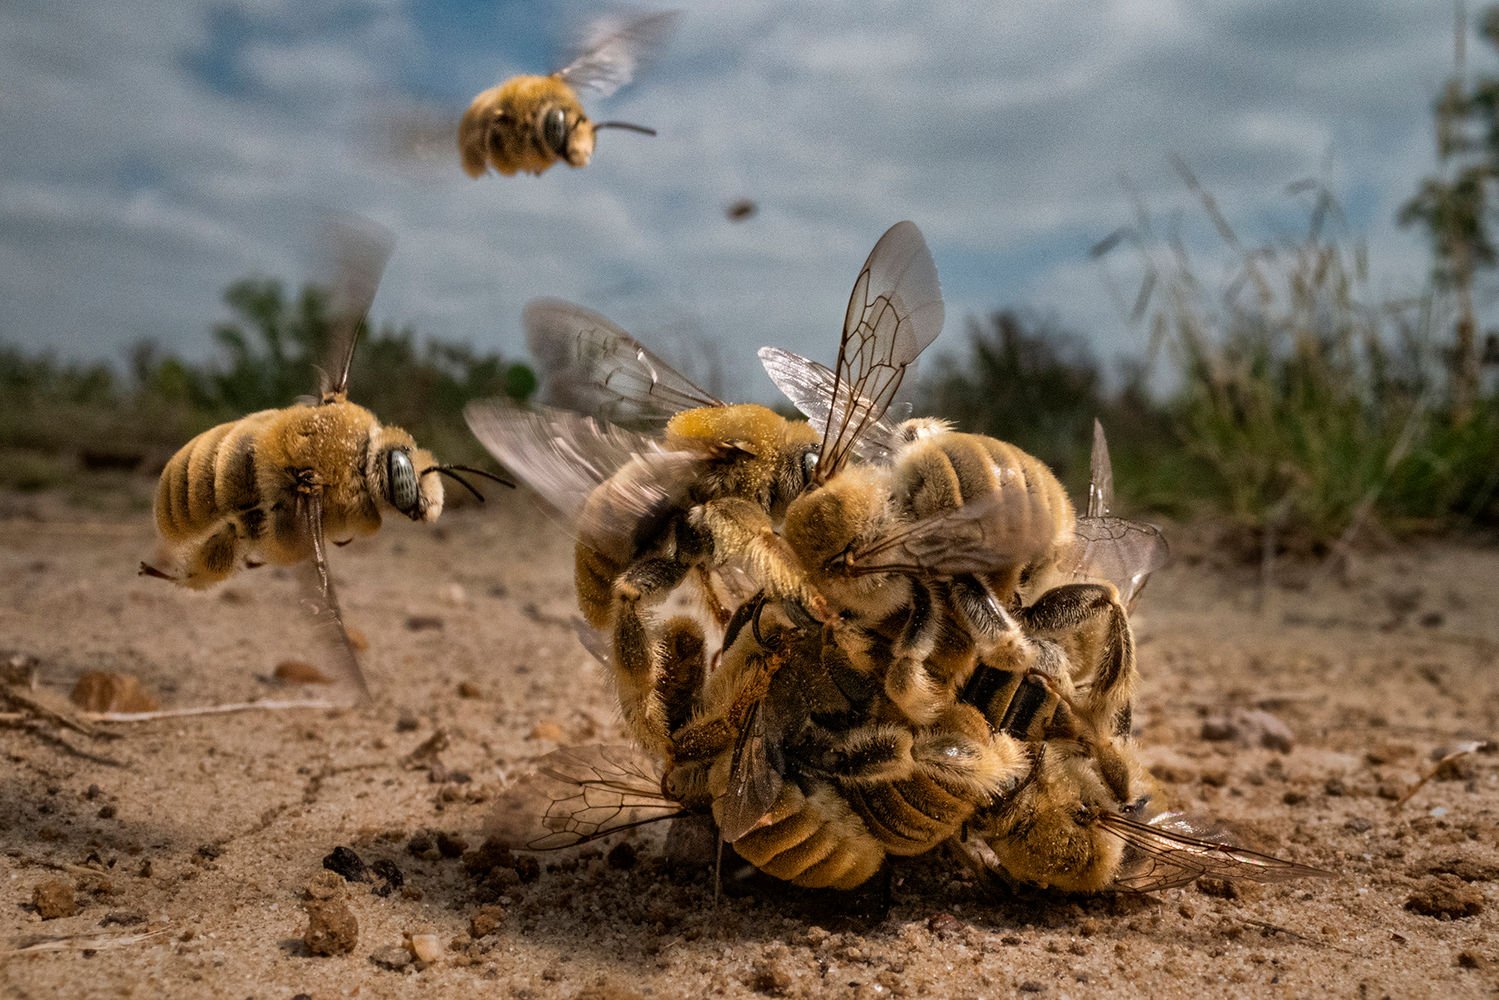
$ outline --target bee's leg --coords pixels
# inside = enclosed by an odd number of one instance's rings
[[[809,723],[792,752],[805,768],[830,778],[843,786],[879,785],[908,778],[916,766],[912,756],[913,735],[908,726],[873,723],[839,731],[830,730],[815,723]]]
[[[1025,625],[1031,636],[1050,638],[1059,645],[1077,673],[1073,682],[1089,681],[1089,689],[1083,705],[1092,722],[1100,728],[1124,737],[1130,732],[1132,700],[1137,677],[1133,639],[1128,620],[1114,587],[1107,584],[1069,584],[1049,590],[1021,614]]]
[[[917,733],[911,754],[921,775],[955,796],[960,802],[981,806],[1015,787],[1030,769],[1032,761],[1023,746],[1008,735],[994,732],[979,711],[970,705],[953,704],[932,725]]]
[[[660,680],[662,651],[649,619],[641,607],[642,603],[665,593],[682,581],[688,568],[685,564],[666,558],[641,559],[628,567],[615,582],[611,664],[615,677],[622,712],[631,731],[646,747],[663,753],[670,741],[665,709],[657,688]]]
[[[737,497],[724,497],[693,507],[688,516],[690,525],[708,536],[715,560],[737,557],[745,561],[752,575],[769,596],[775,599],[799,601],[818,621],[827,622],[833,615],[825,600],[807,581],[805,572],[793,550],[776,532],[767,512],[755,503]]]
[[[667,621],[662,629],[660,671],[656,681],[656,697],[661,701],[668,733],[677,730],[690,719],[696,707],[706,674],[705,641],[701,626],[691,618],[679,617]]]
[[[744,617],[743,628],[730,628],[730,645],[724,650],[723,663],[717,670],[734,679],[735,687],[715,698],[716,709],[710,713],[700,713],[671,733],[671,758],[677,762],[709,759],[727,751],[734,746],[752,713],[768,692],[772,680],[791,653],[785,640],[785,629],[773,629],[762,639],[750,624],[756,603],[746,602],[736,620]]]
[[[927,669],[926,663],[935,649],[943,624],[941,616],[935,613],[932,595],[927,586],[917,583],[912,588],[912,603],[906,623],[898,640],[892,645],[890,662],[885,672],[884,683],[886,696],[915,724],[924,725],[934,720],[947,706],[948,700],[940,684]]]
[[[732,617],[732,613],[727,609],[719,598],[714,586],[711,573],[706,566],[700,564],[695,567],[695,573],[698,579],[705,604],[720,628],[726,627]]]

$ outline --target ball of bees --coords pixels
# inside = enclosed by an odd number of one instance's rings
[[[160,553],[155,564],[141,563],[140,573],[195,589],[209,587],[248,567],[310,563],[315,571],[318,603],[342,636],[342,667],[367,698],[369,693],[342,621],[327,563],[327,541],[341,544],[379,529],[384,511],[431,523],[443,510],[444,495],[440,475],[450,476],[483,499],[459,473],[467,472],[513,486],[507,479],[469,466],[442,465],[402,428],[383,425],[372,412],[348,399],[349,374],[359,330],[390,252],[390,238],[370,226],[344,225],[335,234],[339,255],[338,273],[332,293],[334,375],[323,374],[317,397],[279,409],[260,411],[202,432],[177,451],[162,470],[154,506]]]
[[[810,420],[799,426],[711,398],[605,319],[561,303],[533,303],[526,314],[533,350],[553,377],[548,396],[566,409],[529,412],[483,404],[466,412],[475,434],[575,526],[576,581],[588,645],[612,673],[635,747],[561,751],[496,809],[517,846],[564,847],[666,815],[708,814],[728,846],[765,873],[807,887],[850,889],[871,878],[888,860],[944,848],[995,880],[1073,891],[1163,888],[1204,874],[1275,881],[1317,872],[1244,849],[1178,816],[1148,812],[1154,789],[1136,759],[1130,729],[1135,667],[1127,609],[1166,551],[1158,530],[1111,515],[1112,475],[1101,427],[1096,430],[1092,486],[1082,517],[1042,462],[994,438],[958,432],[940,420],[897,420],[891,406],[910,365],[941,328],[941,300],[934,267],[915,227],[903,222],[880,239],[856,282],[832,369],[781,351],[761,352],[767,371]],[[692,613],[654,622],[642,608],[689,588],[701,592],[708,627]]]
[[[618,26],[601,25],[594,31],[595,39],[577,59],[548,76],[528,75],[514,77],[476,95],[459,123],[457,142],[463,170],[475,179],[491,170],[508,177],[520,171],[539,175],[559,161],[576,168],[590,164],[598,129],[619,128],[655,136],[651,128],[618,121],[593,122],[586,114],[576,91],[591,90],[606,98],[632,79],[643,59],[664,44],[676,24],[676,11],[642,16]]]

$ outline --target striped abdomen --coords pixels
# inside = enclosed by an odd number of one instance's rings
[[[799,783],[789,780],[782,786],[778,800],[761,825],[732,843],[735,851],[766,874],[809,888],[853,889],[877,873],[887,852],[836,788],[820,780],[811,779],[805,792]],[[718,820],[721,799],[715,799],[714,812]]]
[[[155,515],[161,538],[174,543],[189,542],[212,532],[230,516],[257,508],[261,502],[256,475],[255,440],[282,411],[266,410],[209,429],[190,440],[168,462],[161,474],[155,500]]]
[[[1053,538],[1052,551],[1071,541],[1076,519],[1070,499],[1052,471],[1043,462],[1011,444],[983,435],[950,432],[922,439],[903,452],[895,467],[895,495],[906,517],[921,519],[954,509],[990,493],[1002,496],[1006,515],[1019,527],[1034,526],[1037,532]],[[984,576],[984,581],[1002,602],[1013,597],[1026,567],[1017,566],[1009,570]]]

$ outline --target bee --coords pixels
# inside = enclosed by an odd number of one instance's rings
[[[326,541],[341,545],[379,529],[384,508],[418,521],[435,521],[443,510],[444,495],[439,474],[453,478],[482,501],[482,495],[458,473],[467,472],[508,485],[514,484],[495,474],[461,465],[442,465],[401,428],[382,425],[373,413],[348,399],[348,379],[359,331],[391,249],[389,236],[370,227],[341,226],[335,234],[339,259],[331,303],[334,376],[322,373],[317,397],[280,409],[264,410],[201,432],[175,453],[162,470],[154,502],[161,566],[141,562],[140,573],[198,590],[217,584],[239,570],[271,563],[280,565],[313,564],[319,601],[344,639],[344,667],[367,699],[369,692],[347,639],[328,567]]]
[[[616,127],[654,136],[654,129],[619,121],[594,122],[587,117],[576,91],[592,90],[606,98],[631,80],[644,57],[664,44],[674,27],[679,12],[647,14],[617,26],[601,24],[595,29],[595,39],[577,59],[548,76],[526,75],[514,77],[478,94],[462,117],[456,137],[463,170],[476,180],[491,169],[507,177],[521,171],[539,175],[560,160],[575,168],[587,166],[594,151],[596,130]]]
[[[1165,563],[1168,550],[1158,528],[1112,516],[1112,470],[1102,426],[1095,422],[1092,474],[1087,512],[1079,519],[1060,481],[1042,461],[996,438],[953,431],[943,422],[928,419],[874,427],[861,446],[868,465],[827,480],[788,508],[783,534],[809,573],[810,583],[860,627],[845,630],[844,636],[884,638],[874,646],[890,663],[883,671],[888,697],[915,721],[925,721],[941,711],[968,676],[977,655],[1011,655],[1028,633],[1067,643],[1069,662],[1085,675],[1094,712],[1111,717],[1115,731],[1128,732],[1134,675],[1133,641],[1125,611],[1153,571]],[[760,355],[769,375],[813,423],[836,421],[840,407],[829,387],[834,381],[826,368],[779,349],[763,349]]]
[[[643,744],[668,755],[672,744],[657,686],[673,683],[662,674],[659,649],[678,639],[652,630],[644,609],[674,592],[692,573],[720,626],[732,615],[716,598],[709,570],[729,563],[741,565],[775,598],[793,601],[816,617],[827,617],[825,601],[807,585],[801,565],[776,530],[789,504],[812,483],[847,461],[862,426],[877,420],[895,392],[905,369],[940,331],[943,310],[935,267],[918,228],[902,221],[881,236],[858,275],[845,317],[839,366],[846,421],[819,434],[803,421],[789,421],[757,404],[728,405],[705,392],[604,317],[565,303],[545,299],[528,305],[525,318],[529,342],[548,375],[548,397],[582,412],[554,409],[531,411],[491,403],[471,404],[464,413],[477,438],[521,477],[576,531],[575,583],[585,620],[613,635],[612,665],[627,722]],[[615,422],[660,427],[660,437],[620,426]]]

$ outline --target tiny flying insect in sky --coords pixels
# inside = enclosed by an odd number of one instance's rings
[[[676,11],[646,14],[627,21],[597,21],[589,32],[582,55],[550,75],[517,75],[477,95],[461,119],[456,137],[464,171],[476,180],[491,169],[506,177],[522,171],[538,176],[560,160],[575,168],[590,164],[597,129],[620,128],[655,136],[653,129],[621,121],[594,122],[587,117],[576,92],[590,90],[606,98],[633,79],[646,57],[663,46],[679,18]]]

